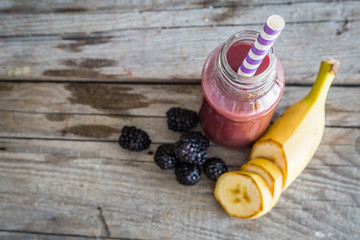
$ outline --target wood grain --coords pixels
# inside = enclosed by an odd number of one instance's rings
[[[175,142],[180,134],[166,130],[166,122],[163,117],[135,116],[141,112],[129,112],[128,116],[114,115],[114,109],[103,111],[104,104],[99,101],[96,105],[85,102],[93,96],[101,97],[123,95],[122,89],[140,95],[150,103],[162,92],[166,92],[163,97],[165,104],[168,99],[187,99],[198,95],[182,106],[189,107],[200,101],[199,86],[189,85],[150,85],[76,84],[30,83],[2,83],[1,106],[10,108],[1,112],[1,168],[1,191],[5,197],[1,210],[10,223],[1,227],[5,229],[97,236],[106,236],[104,226],[108,226],[110,236],[129,238],[158,238],[168,239],[170,235],[180,239],[189,238],[200,239],[234,239],[236,235],[251,239],[258,238],[260,234],[276,227],[298,238],[322,236],[348,239],[359,234],[356,227],[359,189],[356,183],[359,175],[359,129],[327,128],[322,143],[313,160],[304,173],[284,194],[282,200],[272,213],[271,219],[243,223],[225,216],[211,196],[213,184],[205,179],[195,189],[179,188],[171,171],[159,171],[148,151],[140,153],[131,153],[120,148],[116,142],[121,127],[125,124],[133,124],[147,130],[155,143],[151,145],[150,151],[155,152],[160,142]],[[235,170],[248,159],[249,149],[231,150],[212,145],[208,155],[221,157]],[[285,106],[295,98],[299,98],[307,92],[304,87],[294,87],[294,91],[289,91]],[[318,223],[330,211],[333,218],[328,226]],[[344,94],[352,88],[335,88],[334,93]],[[167,109],[166,104],[154,112],[160,116]],[[159,199],[171,202],[170,206],[164,201],[159,209],[156,204]],[[288,216],[295,212],[298,216],[288,223]],[[137,100],[129,104],[128,109],[136,109]],[[107,225],[101,223],[100,207]],[[81,103],[75,113],[71,113],[77,103]],[[340,218],[344,225],[335,226]],[[33,217],[24,220],[23,213]],[[18,202],[8,202],[16,196]],[[275,232],[269,232],[269,237],[275,237]],[[193,201],[188,201],[189,196],[195,196]],[[197,206],[198,201],[203,202],[204,206]],[[17,186],[16,193],[12,188],[13,184]],[[349,109],[353,109],[354,105],[348,103]],[[355,91],[348,99],[354,99]],[[261,225],[261,231],[253,231]],[[334,102],[338,102],[338,97],[334,97]],[[334,107],[329,113],[336,112]],[[297,222],[306,222],[303,226]]]
[[[80,240],[91,239],[197,239],[216,240],[221,239],[360,239],[360,124],[359,66],[360,1],[335,1],[259,0],[231,1],[195,0],[191,1],[173,0],[116,1],[112,0],[61,0],[1,0],[0,5],[0,239]],[[200,183],[190,188],[177,184],[173,170],[161,171],[152,160],[159,144],[178,141],[180,134],[167,129],[165,114],[170,107],[177,106],[198,110],[202,99],[200,80],[203,63],[210,52],[232,34],[243,29],[259,30],[269,14],[279,13],[285,18],[287,25],[274,47],[284,66],[287,86],[274,115],[273,121],[292,104],[306,95],[315,79],[321,61],[330,56],[341,61],[340,70],[329,92],[326,107],[326,128],[321,144],[307,168],[282,195],[279,202],[269,214],[259,219],[245,221],[229,217],[221,208],[213,196],[214,184],[203,175]],[[130,152],[119,147],[117,141],[123,125],[134,125],[147,131],[153,141],[149,149],[141,152]],[[211,143],[207,154],[225,159],[230,171],[236,170],[248,159],[250,148],[230,150]]]
[[[243,29],[259,30],[264,20],[258,17],[267,14],[272,9],[289,18],[287,27],[276,44],[275,48],[284,66],[288,83],[310,83],[316,74],[320,62],[330,56],[340,60],[342,64],[337,79],[339,83],[357,84],[360,74],[357,69],[359,46],[357,40],[360,33],[359,2],[347,2],[326,4],[310,2],[296,5],[294,9],[282,4],[250,8],[232,7],[188,9],[176,11],[161,11],[94,14],[89,13],[77,14],[56,14],[50,17],[46,14],[21,15],[5,14],[1,16],[3,24],[0,30],[4,32],[0,46],[5,57],[0,60],[0,79],[58,80],[141,81],[199,81],[202,66],[208,54],[218,45],[226,40],[232,34]]]
[[[220,208],[212,196],[214,184],[204,177],[195,187],[185,187],[177,184],[172,171],[162,171],[155,165],[147,154],[141,153],[147,158],[143,160],[138,156],[130,160],[115,143],[72,142],[16,139],[1,139],[0,144],[6,148],[0,163],[1,190],[0,207],[3,221],[0,222],[0,228],[27,231],[31,230],[48,233],[79,234],[80,235],[129,238],[184,239],[254,239],[265,235],[269,238],[287,239],[291,235],[293,239],[325,237],[339,239],[351,239],[355,236],[359,236],[358,223],[360,189],[357,183],[359,179],[359,162],[354,158],[356,146],[354,142],[348,145],[338,144],[322,144],[309,166],[283,195],[279,203],[268,216],[256,220],[244,221],[228,217]],[[341,130],[335,129],[342,132],[328,136],[330,142],[336,141],[339,134],[359,138],[359,131]],[[101,221],[99,207],[110,233],[105,235],[104,225]],[[236,158],[235,150],[225,162]],[[240,166],[240,161],[229,169],[234,170]],[[336,150],[348,156],[335,155]],[[327,224],[321,223],[326,216]],[[284,233],[278,237],[278,231]],[[289,215],[293,216],[289,222]],[[243,157],[241,153],[237,157]]]

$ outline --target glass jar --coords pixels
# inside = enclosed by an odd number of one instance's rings
[[[227,41],[216,48],[208,57],[204,65],[202,73],[202,88],[204,95],[203,102],[199,114],[200,124],[204,132],[210,140],[220,145],[232,148],[238,148],[248,146],[263,134],[270,123],[274,110],[282,95],[285,83],[284,71],[280,61],[272,48],[270,49],[253,77],[244,77],[239,75],[236,71],[240,66],[243,60],[254,43],[259,33],[252,31],[241,31],[231,36]]]

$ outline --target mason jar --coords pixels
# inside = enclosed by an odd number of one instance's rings
[[[200,124],[204,132],[211,141],[223,146],[233,148],[239,148],[251,145],[254,141],[262,135],[269,125],[276,107],[282,95],[285,83],[285,78],[282,65],[273,48],[270,49],[253,77],[243,77],[236,72],[239,67],[254,43],[259,33],[254,31],[242,31],[233,35],[224,43],[215,48],[205,62],[202,73],[202,88],[204,95],[202,106],[199,112]]]

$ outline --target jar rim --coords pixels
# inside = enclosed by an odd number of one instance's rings
[[[230,47],[236,43],[243,41],[252,42],[252,46],[260,33],[255,31],[249,30],[243,30],[245,31],[240,31],[231,35],[220,50],[220,55],[219,60],[222,67],[222,71],[225,76],[230,80],[231,80],[233,84],[244,86],[245,85],[253,87],[258,84],[262,84],[264,79],[270,74],[275,67],[276,63],[275,51],[274,51],[273,47],[270,48],[267,54],[269,58],[269,64],[267,68],[260,74],[249,77],[240,75],[231,68],[228,62],[227,57],[227,53]]]

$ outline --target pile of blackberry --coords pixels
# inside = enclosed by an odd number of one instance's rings
[[[197,113],[191,110],[180,108],[171,108],[166,112],[167,118],[168,128],[172,130],[182,132],[179,142],[173,143],[167,143],[159,146],[154,156],[154,162],[162,169],[171,169],[175,168],[175,173],[177,181],[181,184],[186,185],[194,185],[200,181],[201,175],[201,166],[205,174],[209,179],[215,181],[219,178],[221,174],[227,171],[227,165],[219,158],[208,158],[208,155],[206,151],[209,146],[209,141],[201,132],[193,131],[188,131],[192,128],[195,127],[199,120]],[[125,126],[122,130],[119,140],[119,145],[122,147],[131,151],[142,151],[149,148],[151,141],[147,133],[144,131],[135,127]]]
[[[181,184],[186,185],[194,185],[200,181],[201,175],[201,166],[205,174],[210,180],[216,181],[221,174],[227,171],[226,164],[219,158],[208,158],[208,155],[206,151],[209,146],[209,141],[201,132],[193,131],[188,131],[198,123],[198,116],[196,112],[190,110],[179,108],[172,108],[167,111],[167,116],[168,128],[177,131],[182,131],[180,139],[178,142],[171,144],[164,144],[159,146],[154,158],[155,163],[162,169],[168,169],[175,168],[175,173],[177,181]],[[165,147],[169,151],[164,151]]]

